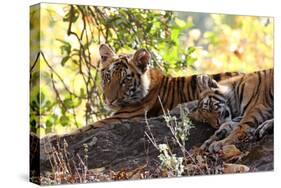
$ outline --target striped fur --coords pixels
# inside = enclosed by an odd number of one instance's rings
[[[126,119],[137,119],[144,118],[145,114],[149,117],[157,116],[163,113],[160,101],[161,101],[165,110],[170,110],[182,103],[195,100],[199,98],[199,94],[208,87],[210,87],[212,82],[212,78],[218,81],[232,77],[239,74],[237,73],[221,73],[210,76],[202,75],[195,75],[187,77],[175,77],[165,76],[160,70],[149,68],[150,55],[148,51],[144,49],[137,50],[134,55],[116,55],[111,49],[111,48],[104,44],[100,46],[101,64],[101,71],[103,94],[104,100],[107,106],[115,111],[112,116],[103,120],[97,122],[89,127],[84,128],[88,129],[92,127],[100,127],[106,124],[110,124],[119,123]]]
[[[205,90],[201,95],[198,104],[198,109],[191,114],[191,118],[208,122],[213,127],[218,129],[214,135],[210,139],[206,141],[202,148],[214,151],[218,150],[222,145],[235,143],[249,135],[250,132],[257,129],[265,132],[265,127],[273,127],[273,92],[274,88],[273,83],[273,69],[266,70],[260,71],[243,75],[236,76],[218,83],[213,81],[214,88]]]

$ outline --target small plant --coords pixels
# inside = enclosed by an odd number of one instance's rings
[[[159,148],[160,154],[158,157],[160,159],[161,163],[161,170],[169,177],[180,176],[184,173],[183,157],[178,157],[174,154],[172,154],[171,149],[165,144],[159,144]]]
[[[189,113],[188,109],[184,109],[181,105],[180,108],[180,116],[178,119],[176,116],[172,116],[168,110],[167,113],[163,106],[161,101],[159,97],[159,99],[160,103],[162,107],[163,113],[163,117],[165,121],[166,125],[170,130],[175,140],[179,147],[180,147],[182,156],[180,157],[179,157],[175,155],[167,144],[159,144],[158,146],[150,130],[148,122],[146,117],[146,121],[150,134],[146,133],[145,133],[149,139],[152,144],[157,148],[160,153],[158,157],[159,158],[161,162],[160,167],[163,174],[165,176],[171,177],[183,175],[184,171],[184,165],[187,158],[186,159],[186,154],[188,154],[189,158],[193,159],[185,148],[185,143],[188,139],[189,131],[192,127],[192,124],[188,117],[188,113]]]
[[[91,178],[89,175],[88,171],[87,162],[88,146],[84,144],[84,155],[83,159],[79,154],[74,155],[69,152],[68,149],[68,143],[64,140],[62,145],[58,143],[57,143],[55,147],[52,143],[49,143],[49,147],[45,147],[45,150],[48,154],[50,164],[52,168],[52,172],[48,172],[40,177],[40,183],[45,185],[50,184],[76,183],[88,183]]]
[[[159,97],[159,100],[162,107],[163,113],[163,118],[165,119],[166,125],[169,128],[177,143],[180,147],[184,158],[185,158],[187,152],[185,148],[185,143],[188,139],[189,132],[192,127],[192,124],[189,118],[188,117],[189,110],[182,107],[182,105],[179,106],[180,112],[180,116],[178,119],[176,116],[172,116],[169,111],[169,109],[166,113],[165,110],[160,99]]]
[[[178,142],[180,146],[185,147],[185,143],[188,139],[189,132],[192,127],[192,124],[189,118],[188,117],[188,113],[190,112],[185,112],[181,104],[180,106],[180,116],[178,119],[176,116],[172,116],[169,111],[163,115],[164,118],[166,122],[166,124],[169,128],[172,133],[175,137],[176,141]]]

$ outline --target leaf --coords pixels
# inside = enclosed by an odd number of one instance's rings
[[[187,55],[189,55],[193,53],[194,51],[195,53],[196,48],[194,47],[189,47],[187,50]]]
[[[145,30],[147,31],[145,32],[150,32],[151,29],[153,25],[153,23],[148,23]]]
[[[73,102],[71,98],[68,98],[63,101],[65,107],[68,108],[72,108],[73,106]]]
[[[63,67],[68,60],[69,60],[70,56],[66,56],[61,60],[61,64]]]
[[[178,29],[173,29],[171,34],[171,38],[173,42],[174,41],[177,45],[179,38],[180,30]]]
[[[177,19],[176,17],[175,22],[178,26],[182,28],[186,26],[186,23],[182,20],[178,18]]]
[[[179,29],[182,31],[192,27],[193,25],[193,23],[191,22],[186,22],[178,18],[175,18],[175,22]]]
[[[40,92],[40,101],[42,104],[45,100],[45,94],[42,92]]]
[[[86,97],[86,94],[84,88],[80,88],[80,96],[82,97]]]
[[[63,102],[65,107],[69,109],[70,108],[74,108],[80,105],[82,101],[80,99],[76,98],[66,98]]]
[[[49,128],[53,126],[54,124],[54,120],[53,122],[52,118],[49,118],[46,122],[46,127]]]
[[[66,22],[71,22],[73,23],[77,21],[75,20],[77,20],[79,16],[79,12],[73,5],[72,9],[73,11],[71,16],[71,8],[70,11],[64,16],[63,21]]]
[[[30,105],[30,106],[32,110],[32,111],[37,112],[38,112],[39,108],[38,103],[37,105],[36,101],[33,100]]]
[[[66,126],[69,125],[70,121],[69,117],[65,115],[64,115],[60,117],[60,123],[62,126]]]
[[[197,58],[189,57],[187,59],[187,65],[193,65],[197,60]]]
[[[70,43],[60,39],[55,39],[58,41],[64,44],[60,47],[61,53],[63,55],[65,51],[68,56],[71,52],[71,44]]]
[[[38,107],[42,107],[44,105],[45,101],[45,94],[42,92],[38,92],[36,96],[36,103],[39,104]]]
[[[36,126],[36,120],[34,118],[30,123],[31,128],[35,128]]]
[[[37,104],[40,104],[40,93],[38,92],[36,96],[36,100]]]
[[[53,103],[49,100],[47,100],[45,106],[44,106],[48,112],[49,111],[50,111],[54,105],[54,103]]]

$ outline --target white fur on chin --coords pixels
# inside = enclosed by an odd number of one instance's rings
[[[150,77],[148,72],[150,71],[146,71],[141,77],[141,83],[143,88],[143,92],[142,94],[144,98],[148,93],[150,88]]]

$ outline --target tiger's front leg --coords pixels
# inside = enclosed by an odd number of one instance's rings
[[[265,109],[263,105],[259,105],[251,111],[245,115],[241,121],[226,138],[222,139],[223,140],[213,142],[209,147],[209,151],[213,152],[217,152],[225,145],[235,144],[243,140],[249,136],[251,136],[258,126],[270,119],[272,119],[272,113],[269,109]],[[264,112],[263,116],[260,115],[260,111]]]
[[[253,128],[246,124],[243,124],[238,126],[225,138],[221,140],[218,139],[216,139],[220,141],[211,141],[209,142],[209,146],[207,146],[209,151],[214,153],[219,151],[222,147],[226,145],[235,144],[249,136],[254,132],[255,136],[256,134],[257,139],[261,139],[266,133],[272,131],[273,129],[273,119],[269,120],[268,120],[263,123],[259,125],[257,129],[253,131]],[[207,139],[206,143],[208,141]]]
[[[255,136],[256,134],[257,139],[260,139],[268,133],[272,133],[273,131],[274,120],[273,119],[269,119],[271,120],[268,120],[264,122],[260,125],[258,127],[255,131]]]
[[[210,150],[208,151],[213,152],[212,149],[213,145],[220,142],[219,140],[221,140],[230,134],[233,129],[239,124],[239,122],[231,121],[227,122],[226,122],[220,126],[220,128],[216,131],[215,131],[214,135],[213,135],[207,140],[202,144],[200,148],[204,150]]]
[[[208,151],[212,153],[215,153],[221,150],[223,146],[234,144],[235,144],[239,141],[245,138],[249,129],[248,125],[244,124],[245,125],[237,125],[231,133],[223,139],[211,142],[208,148]]]
[[[216,81],[211,78],[210,76],[203,74],[201,75],[197,75],[197,86],[200,92],[204,91],[204,90],[212,88],[216,88],[217,86],[217,85]]]

